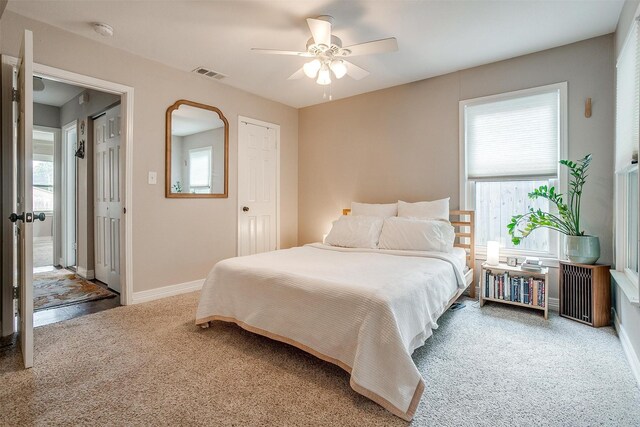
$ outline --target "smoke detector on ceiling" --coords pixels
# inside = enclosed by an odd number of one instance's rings
[[[114,30],[112,29],[114,28],[109,25],[105,23],[93,23],[92,25],[94,30],[100,35],[105,37],[109,37],[113,36]]]
[[[34,76],[33,79],[33,91],[35,92],[39,92],[44,91],[45,87],[45,85],[43,79],[40,77]]]

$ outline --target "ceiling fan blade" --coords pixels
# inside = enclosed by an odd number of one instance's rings
[[[251,50],[257,53],[266,54],[284,55],[288,55],[306,57],[311,57],[314,55],[312,55],[307,52],[302,52],[282,50],[270,49],[252,48]]]
[[[331,30],[332,26],[330,22],[323,20],[316,19],[312,18],[308,18],[307,22],[313,37],[315,44],[320,45],[331,46]]]
[[[347,49],[352,52],[347,56],[352,56],[374,54],[393,52],[398,50],[398,46],[396,38],[392,37],[393,38],[389,38],[373,41],[367,42],[345,47],[342,49]]]
[[[291,75],[288,79],[289,80],[296,80],[305,77],[305,75],[303,67],[301,67],[301,68]]]
[[[344,63],[346,64],[347,68],[347,74],[351,77],[356,80],[359,80],[369,75],[370,73],[362,68],[350,62],[345,60]]]

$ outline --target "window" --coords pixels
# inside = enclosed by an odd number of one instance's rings
[[[616,239],[616,254],[615,259],[616,269],[620,275],[616,278],[616,282],[625,281],[637,287],[638,283],[638,238],[638,212],[639,206],[638,197],[638,165],[632,162],[635,154],[636,160],[639,147],[640,131],[639,125],[640,117],[640,50],[638,21],[634,20],[633,24],[617,60],[616,69],[616,128],[615,151],[616,187],[615,197]]]
[[[33,129],[32,139],[33,138],[32,184],[33,188],[33,210],[37,212],[53,212],[54,208],[54,150],[55,132],[43,128]]]
[[[210,193],[211,183],[212,147],[204,147],[206,148],[193,149],[189,150],[189,187],[191,193]]]
[[[627,174],[627,204],[626,209],[628,238],[626,244],[626,249],[627,255],[626,266],[631,272],[637,276],[639,271],[639,264],[638,253],[639,249],[638,232],[639,219],[638,214],[638,200],[639,196],[638,187],[638,168]]]
[[[49,212],[53,211],[54,207],[53,187],[54,183],[54,172],[53,161],[33,160],[33,210],[37,212]]]
[[[527,194],[542,185],[558,186],[560,182],[559,167],[560,152],[564,150],[564,138],[566,110],[566,82],[543,87],[464,101],[460,102],[462,160],[463,170],[462,206],[476,211],[476,244],[480,253],[484,252],[487,241],[499,241],[502,253],[531,254],[556,257],[559,251],[557,234],[546,229],[538,229],[516,246],[512,244],[506,227],[512,216],[526,212],[530,207],[549,211],[549,202],[543,199],[531,200]]]

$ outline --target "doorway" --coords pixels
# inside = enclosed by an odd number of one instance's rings
[[[61,197],[60,204],[61,222],[60,220],[61,228],[60,256],[59,265],[72,269],[76,269],[76,258],[77,244],[76,237],[77,213],[76,209],[77,203],[77,196],[76,153],[78,140],[77,135],[77,122],[74,120],[62,126],[62,142],[61,153],[62,157],[61,174]]]
[[[109,243],[113,233],[106,233],[98,243],[100,223],[94,220],[94,209],[98,207],[98,194],[118,186],[119,170],[111,170],[119,154],[111,152],[99,161],[101,140],[93,137],[99,132],[92,133],[93,116],[103,117],[109,112],[119,110],[120,96],[52,80],[45,77],[33,77],[33,158],[32,162],[33,180],[33,202],[34,218],[41,219],[33,222],[33,275],[34,327],[118,306],[119,282],[99,274],[98,255],[103,253],[98,249],[105,240]],[[104,181],[98,178],[104,169],[115,182],[108,182],[111,186],[104,187]],[[120,135],[114,124],[109,130]],[[114,210],[118,211],[120,202],[118,197]],[[57,127],[42,127],[44,123]],[[111,250],[117,253],[119,248]]]
[[[32,162],[33,180],[33,210],[45,215],[44,220],[35,222],[33,228],[33,263],[34,271],[41,271],[48,268],[52,268],[56,263],[56,241],[58,234],[55,229],[58,212],[55,208],[56,188],[55,181],[57,169],[60,165],[56,155],[56,150],[60,143],[60,129],[56,127],[51,127],[34,124],[32,137],[33,145],[33,158]],[[39,117],[38,110],[34,109]]]
[[[33,244],[32,239],[25,243],[28,247],[15,248],[14,239],[3,239],[2,252],[2,273],[2,335],[9,335],[16,332],[16,319],[17,313],[13,297],[15,284],[20,284],[19,298],[20,314],[20,332],[26,368],[33,364],[32,351],[31,322],[22,318],[33,318],[28,314],[33,312],[33,298],[20,298],[20,295],[30,295],[33,289],[32,274],[16,276],[16,265],[24,265],[26,258],[31,259]],[[120,100],[122,111],[122,144],[120,158],[122,165],[119,181],[122,189],[123,211],[125,205],[130,210],[132,205],[131,190],[132,167],[130,161],[132,150],[133,88],[126,86],[34,63],[32,67],[34,76],[60,83],[64,83],[117,96]],[[12,97],[12,88],[16,83],[17,58],[2,56],[2,105],[3,123],[8,125],[2,127],[2,166],[3,172],[2,217],[8,216],[22,206],[15,204],[16,196],[20,190],[16,185],[16,161],[19,151],[16,143],[14,129],[11,125],[17,113],[16,101]],[[121,297],[111,299],[123,304],[130,304],[132,300],[131,249],[131,222],[123,215],[120,231],[122,244],[121,261],[123,273],[120,275]],[[58,259],[58,265],[75,264],[78,268],[81,258],[76,246],[76,260],[62,257],[62,249],[58,256],[54,255],[54,264]],[[2,228],[2,236],[15,236],[17,227],[7,221]],[[77,153],[82,144],[81,128],[89,122],[76,122],[76,136],[78,140]],[[33,214],[29,211],[24,225],[31,236],[33,224],[29,224]],[[76,216],[76,243],[80,244],[78,228],[82,220]],[[20,99],[31,99],[32,95],[30,89],[21,93]],[[28,129],[32,126],[32,115],[28,114],[24,123],[28,123]],[[32,143],[30,135],[26,152],[31,157],[30,151]],[[76,193],[76,213],[82,202]],[[31,200],[26,200],[25,206],[31,207]],[[28,253],[29,257],[20,257],[19,253]],[[82,183],[76,174],[79,189]],[[32,163],[28,162],[30,175]],[[25,38],[31,35],[25,30]],[[81,173],[79,166],[75,174]],[[62,134],[60,140],[62,146]],[[56,233],[62,233],[61,229]]]

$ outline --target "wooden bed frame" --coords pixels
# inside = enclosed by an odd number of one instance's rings
[[[475,299],[475,286],[473,285],[474,273],[475,249],[475,212],[472,210],[452,210],[450,213],[450,221],[455,230],[456,239],[453,246],[463,248],[467,253],[467,263],[468,270],[465,274],[465,280],[467,287],[459,290],[457,294],[451,299],[448,305],[449,307],[463,293],[469,288],[469,296]],[[347,208],[342,211],[342,215],[349,215],[352,210]]]

